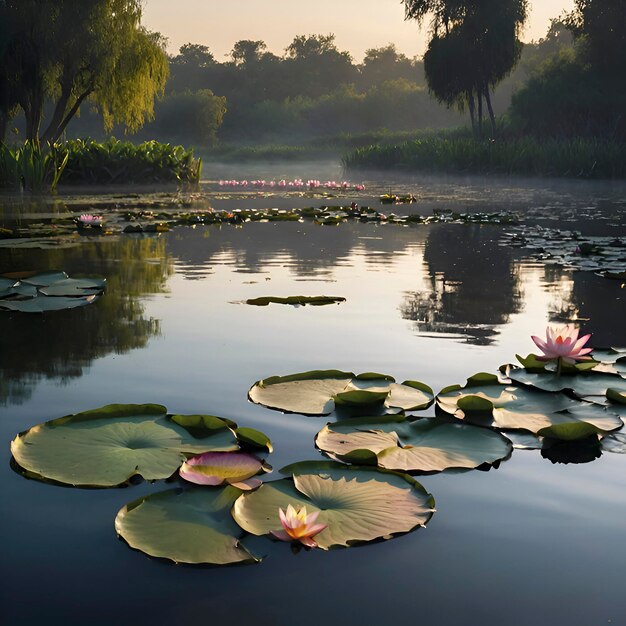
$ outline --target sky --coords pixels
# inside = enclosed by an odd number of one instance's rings
[[[174,53],[187,42],[207,45],[218,60],[225,60],[236,41],[246,39],[265,41],[270,51],[280,56],[296,35],[335,33],[339,50],[348,50],[358,63],[362,60],[366,49],[380,47],[394,42],[399,51],[410,57],[423,54],[426,40],[426,29],[419,30],[415,22],[405,22],[403,4],[397,0],[235,0],[145,0],[143,24],[151,30],[158,31],[169,39],[168,51]],[[529,16],[522,39],[527,41],[542,38],[548,30],[550,19],[573,7],[573,0],[530,0]]]

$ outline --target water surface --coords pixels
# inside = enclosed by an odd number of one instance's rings
[[[287,545],[278,546],[259,566],[196,568],[170,565],[131,550],[114,536],[113,517],[126,502],[164,488],[161,483],[108,490],[66,489],[29,481],[10,471],[8,444],[15,434],[38,422],[114,402],[156,402],[178,413],[212,413],[265,431],[275,444],[271,462],[277,468],[295,461],[320,458],[312,439],[327,420],[275,412],[247,402],[247,390],[258,378],[313,369],[376,371],[429,383],[436,391],[534,350],[529,335],[542,333],[547,322],[575,320],[594,335],[594,345],[626,345],[626,290],[616,281],[531,260],[526,251],[498,245],[502,226],[436,224],[410,227],[353,223],[324,228],[308,222],[176,229],[160,236],[126,236],[53,251],[0,249],[0,271],[59,268],[71,274],[96,273],[109,278],[107,295],[90,307],[41,316],[0,314],[0,384],[3,512],[2,611],[5,624],[187,624],[191,622],[279,624],[386,624],[400,620],[437,625],[581,625],[626,623],[623,581],[626,559],[626,456],[607,453],[587,464],[553,464],[537,451],[517,451],[496,470],[424,476],[418,479],[436,497],[437,511],[427,528],[387,542],[346,550],[291,553]],[[396,210],[428,213],[437,208],[523,211],[539,220],[599,234],[626,235],[624,185],[543,181],[421,178],[413,180],[371,180],[359,202],[371,202],[386,187],[417,193],[420,203]],[[219,208],[241,206],[316,206],[321,201],[297,196],[271,198],[228,194],[207,183],[198,201]],[[250,307],[241,302],[254,296],[343,295],[347,302],[327,307]],[[7,223],[25,208],[7,200],[2,213]],[[257,170],[244,175],[281,176],[292,172]],[[76,199],[76,194],[56,199],[58,211]],[[50,211],[49,204],[27,210]]]

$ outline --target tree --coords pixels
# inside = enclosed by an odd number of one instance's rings
[[[9,88],[25,114],[27,139],[34,141],[56,141],[87,100],[102,113],[106,129],[110,129],[115,122],[124,124],[129,130],[136,130],[153,117],[154,98],[163,92],[168,73],[168,66],[162,37],[143,28],[140,23],[142,0],[0,0],[0,20],[10,24],[5,60],[9,75]],[[46,98],[54,101],[53,111],[45,132],[40,132]]]
[[[482,133],[483,99],[487,107],[494,135],[496,129],[495,116],[491,102],[491,89],[513,69],[521,54],[521,45],[518,36],[527,15],[527,0],[404,0],[406,19],[414,19],[421,24],[431,14],[431,39],[424,59],[426,76],[430,89],[437,98],[449,106],[455,105],[462,109],[467,105],[469,109],[473,127]]]
[[[208,67],[216,63],[215,57],[207,46],[198,44],[187,43],[180,47],[179,54],[171,59],[171,63],[186,66],[192,66],[198,68],[203,68]]]
[[[361,81],[366,89],[376,85],[391,80],[405,79],[417,83],[422,81],[421,67],[413,62],[403,54],[398,52],[394,44],[389,44],[384,47],[367,49],[363,62],[360,68]]]
[[[566,25],[576,37],[585,41],[587,55],[591,63],[599,70],[618,71],[623,72],[623,66],[626,55],[626,8],[623,0],[575,0],[575,10],[566,16],[565,21]]]
[[[261,59],[263,52],[268,48],[265,42],[261,40],[240,40],[234,44],[233,50],[231,52],[231,56],[235,64],[239,66],[250,66],[257,62]]]

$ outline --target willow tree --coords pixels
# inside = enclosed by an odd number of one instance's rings
[[[136,0],[0,0],[0,17],[8,19],[11,25],[5,57],[11,71],[9,85],[25,115],[27,140],[57,141],[82,104],[88,102],[101,112],[107,131],[117,122],[135,131],[154,116],[154,99],[163,92],[168,75],[168,65],[162,37],[141,27],[142,1]],[[47,99],[54,104],[45,131],[41,130],[44,106]]]
[[[494,134],[496,129],[495,116],[491,102],[491,91],[513,68],[521,55],[521,43],[518,37],[527,15],[527,0],[404,0],[406,19],[413,19],[421,24],[430,16],[431,36],[424,60],[426,76],[429,88],[436,98],[450,106],[469,109],[473,129],[482,132],[483,100],[486,105]]]

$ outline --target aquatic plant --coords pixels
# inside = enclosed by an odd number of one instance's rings
[[[305,506],[294,508],[290,503],[285,511],[279,507],[278,509],[280,521],[284,530],[271,531],[272,535],[282,541],[298,541],[308,547],[314,548],[318,546],[312,538],[326,528],[328,524],[317,524],[315,523],[319,515],[319,510],[308,514]]]
[[[542,352],[544,356],[538,356],[539,360],[557,360],[560,368],[561,362],[573,364],[577,361],[581,361],[590,360],[591,357],[585,356],[592,352],[592,348],[583,348],[591,337],[591,333],[579,338],[579,329],[570,324],[560,327],[554,327],[548,326],[546,329],[546,340],[544,341],[536,336],[531,336],[532,340]]]
[[[45,190],[54,191],[57,186],[67,164],[69,156],[56,144],[48,144],[47,148],[42,148],[39,144],[27,141],[23,146],[13,149],[0,142],[0,188],[21,189],[33,192],[40,192]]]
[[[263,462],[252,455],[242,452],[208,452],[190,458],[184,461],[179,471],[180,476],[187,481],[196,484],[214,486],[229,484],[244,490],[258,487],[262,482],[251,477],[267,469]]]

